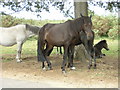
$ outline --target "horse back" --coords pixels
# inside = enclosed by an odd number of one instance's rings
[[[4,46],[11,46],[17,43],[17,41],[24,41],[26,37],[25,28],[25,26],[23,25],[19,25],[15,26],[7,28],[2,27],[2,29],[0,31],[0,44]]]
[[[21,25],[23,24],[19,25],[18,25],[10,27],[2,27],[0,28],[0,32],[6,32],[4,33],[11,32],[11,33],[18,32],[22,32],[23,29],[24,31],[26,27],[24,26],[26,25]]]
[[[48,42],[48,43],[55,44],[57,43],[59,45],[63,45],[63,43],[65,43],[70,40],[71,35],[72,33],[70,31],[71,27],[70,29],[70,24],[68,23],[60,23],[62,24],[57,24],[52,26],[49,30],[46,31],[45,36],[45,40],[49,41]]]

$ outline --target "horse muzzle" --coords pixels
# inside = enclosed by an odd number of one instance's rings
[[[87,36],[88,41],[89,40],[93,39],[93,34],[90,30],[90,32],[86,32]]]
[[[93,35],[87,35],[87,40],[89,40],[93,39]]]
[[[110,48],[106,48],[107,52],[109,49]]]

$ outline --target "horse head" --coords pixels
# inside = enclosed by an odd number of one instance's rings
[[[87,36],[87,38],[88,40],[92,38],[93,38],[92,26],[92,22],[91,17],[93,16],[89,15],[91,16],[83,16],[81,13],[81,16],[83,24],[82,28],[83,32],[85,32]]]
[[[103,44],[102,43],[103,47],[104,48],[108,51],[109,50],[108,45],[106,40],[102,40]]]

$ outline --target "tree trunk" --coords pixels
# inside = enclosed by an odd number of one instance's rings
[[[80,16],[80,12],[83,16],[87,16],[88,14],[88,7],[87,2],[78,2],[75,0],[77,2],[74,2],[74,6],[75,18],[81,17]],[[74,58],[78,60],[85,61],[87,61],[84,59],[87,59],[87,53],[84,46],[83,45],[83,44],[76,46],[75,49],[75,57]],[[78,1],[79,1],[80,0],[78,0]]]
[[[81,17],[80,16],[80,12],[83,16],[87,16],[88,14],[88,6],[87,2],[74,2],[74,8],[75,18]],[[83,0],[86,1],[88,0]],[[75,1],[76,1],[77,0],[75,0]]]

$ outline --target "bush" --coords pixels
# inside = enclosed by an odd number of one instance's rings
[[[118,37],[118,34],[116,33],[120,33],[118,31],[118,18],[114,16],[105,16],[107,17],[99,16],[96,15],[92,17],[93,27],[93,29],[95,33],[95,37],[101,37],[106,36],[114,39],[114,38]],[[66,21],[63,20],[38,20],[26,19],[22,18],[24,19],[18,19],[20,18],[13,17],[9,15],[5,16],[6,15],[3,15],[1,21],[2,19],[2,27],[9,27],[14,26],[18,24],[29,24],[38,26],[42,26],[47,23],[62,23]]]
[[[28,24],[32,25],[41,26],[45,25],[47,23],[61,23],[65,21],[63,20],[40,20],[26,19],[23,18],[21,19],[14,17],[13,17],[9,15],[3,15],[1,21],[2,19],[2,23],[1,27],[9,27],[14,26],[18,24]]]
[[[14,26],[21,23],[23,21],[21,20],[16,18],[9,15],[6,15],[2,16],[2,20],[1,18],[2,22],[2,25],[0,26],[5,27],[9,27]]]
[[[116,39],[114,38],[118,38],[118,34],[119,34],[118,30],[118,26],[115,26],[111,29],[110,29],[108,34],[109,38]]]
[[[112,38],[110,37],[115,38],[116,38],[116,35],[118,31],[118,19],[116,17],[110,16],[102,17],[104,16],[99,16],[95,15],[97,16],[93,16],[93,29],[95,33],[95,34],[97,37],[101,37],[106,36]]]

